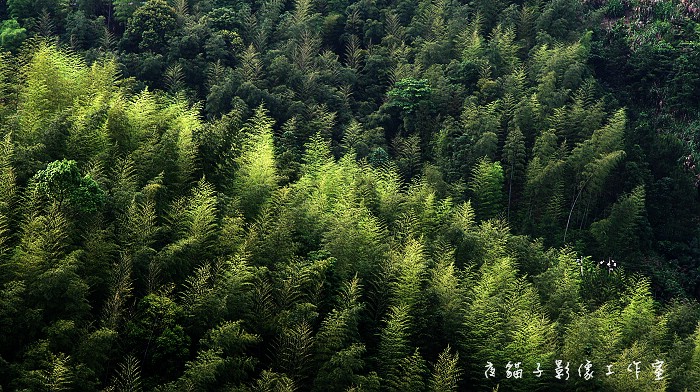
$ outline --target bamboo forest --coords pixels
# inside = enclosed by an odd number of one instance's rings
[[[0,0],[0,391],[454,392],[459,391],[700,391],[700,0]]]

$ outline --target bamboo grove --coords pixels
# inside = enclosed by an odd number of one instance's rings
[[[700,389],[700,264],[698,134],[700,127],[700,5],[693,1],[610,0],[446,1],[247,0],[45,1],[9,0],[0,9],[0,390],[14,391],[485,391],[695,391]],[[567,366],[566,379],[555,377],[556,362]],[[663,375],[652,370],[662,360]]]

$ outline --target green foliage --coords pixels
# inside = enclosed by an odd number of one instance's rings
[[[618,254],[622,255],[637,250],[639,246],[637,230],[640,224],[644,214],[644,204],[645,192],[643,187],[639,186],[634,189],[629,195],[622,196],[618,202],[614,204],[609,217],[599,221],[595,222],[591,225],[591,232],[601,246],[601,254],[610,256]]]
[[[77,55],[63,51],[59,51],[55,45],[40,42],[33,50],[29,61],[22,69],[22,84],[18,99],[18,122],[21,131],[15,135],[20,141],[30,144],[42,143],[44,148],[50,146],[55,148],[61,145],[62,141],[55,124],[63,113],[71,106],[75,99],[85,96],[90,86],[86,76],[87,70],[83,62]],[[49,151],[55,155],[61,151]]]
[[[366,376],[359,374],[365,366],[365,362],[362,357],[366,352],[365,345],[358,342],[359,334],[358,326],[360,313],[363,307],[359,302],[360,289],[357,277],[346,284],[338,302],[340,308],[334,308],[323,322],[314,342],[315,357],[319,359],[319,370],[314,382],[314,390],[332,390],[343,391],[353,386],[378,384],[376,372]]]
[[[75,161],[62,160],[64,161],[56,161],[49,164],[46,169],[39,172],[35,175],[35,180],[40,190],[48,197],[52,200],[57,201],[60,205],[65,200],[69,198],[74,188],[78,187],[80,180],[80,175]]]
[[[401,79],[403,80],[397,81],[393,89],[388,92],[388,96],[392,99],[392,104],[409,114],[415,111],[421,103],[430,98],[431,90],[428,80],[422,79],[418,80],[412,79]]]
[[[143,355],[142,370],[148,373],[151,377],[152,381],[161,380],[165,377],[172,377],[173,371],[183,363],[189,352],[190,338],[183,327],[179,323],[182,316],[182,308],[168,297],[158,294],[149,294],[139,300],[137,307],[137,316],[126,324],[124,333],[135,347],[139,348],[139,354]],[[153,345],[152,350],[149,345]],[[167,363],[167,367],[162,366]]]
[[[121,18],[128,18],[127,27],[124,38],[130,47],[137,51],[163,52],[166,47],[168,41],[178,29],[177,16],[173,8],[169,6],[165,0],[147,0],[145,3],[132,12],[129,5],[122,7],[117,7],[118,11],[117,16]]]
[[[105,196],[104,192],[96,182],[88,175],[81,177],[75,161],[64,160],[60,161],[55,161],[49,164],[45,169],[38,172],[33,178],[39,190],[51,201],[58,203],[59,207],[65,202],[78,211],[85,213],[95,213],[104,203]]]
[[[142,387],[142,384],[140,372],[140,365],[138,360],[134,356],[128,355],[123,362],[119,364],[119,371],[116,373],[114,381],[114,390],[120,392],[124,392],[128,391],[133,392],[140,391]]]
[[[433,376],[430,383],[430,390],[435,392],[442,391],[451,391],[453,392],[458,390],[458,384],[460,380],[460,371],[458,365],[458,354],[451,354],[449,345],[439,356],[433,371]]]
[[[508,212],[507,216],[509,217],[514,194],[519,192],[524,182],[526,157],[526,152],[524,136],[518,127],[509,132],[504,146],[503,157],[504,158],[503,167],[508,189]]]
[[[460,271],[454,264],[454,252],[445,252],[443,256],[439,257],[432,271],[428,288],[428,293],[435,296],[437,301],[437,308],[435,311],[435,320],[436,328],[443,330],[442,335],[448,343],[448,345],[457,345],[459,341],[458,333],[461,324],[464,318],[465,304],[464,300],[465,292],[458,277]]]
[[[7,50],[17,50],[26,37],[26,29],[21,27],[18,22],[14,19],[9,19],[2,22],[0,26],[0,47],[1,47]]]
[[[31,370],[21,382],[30,387],[37,388],[41,390],[58,391],[67,391],[71,389],[73,382],[73,375],[68,365],[69,356],[61,355],[51,358],[47,369]]]
[[[0,145],[0,172],[0,208],[0,256],[6,253],[10,250],[9,237],[9,219],[15,206],[17,194],[17,188],[16,179],[12,165],[14,150],[11,140],[9,134]]]
[[[227,322],[211,330],[208,335],[203,341],[205,349],[199,351],[196,358],[186,364],[183,376],[177,381],[177,388],[193,388],[197,390],[207,390],[229,382],[241,382],[249,372],[253,370],[256,360],[243,354],[246,348],[258,342],[258,337],[248,333],[241,327],[240,322]]]
[[[117,0],[113,0],[112,3],[114,10],[115,19],[123,23],[127,22],[131,17],[134,13],[144,2],[140,1]]]
[[[10,0],[0,3],[0,335],[0,390],[172,391],[283,391],[626,390],[692,390],[700,382],[698,288],[698,150],[700,72],[698,8],[690,2],[513,1],[323,2],[177,0],[121,1]],[[564,385],[549,374],[555,358],[571,363],[572,379]],[[588,359],[594,364],[594,380],[578,379],[574,372]],[[657,358],[666,362],[665,380],[654,380],[649,367]],[[506,378],[503,368],[518,361],[524,379]],[[639,381],[625,369],[633,360],[643,363]],[[496,366],[496,379],[484,378],[484,364]],[[539,362],[544,372],[542,379],[530,374]],[[613,272],[599,261],[618,260]],[[606,364],[617,372],[604,377]]]
[[[337,199],[338,203],[335,207],[328,223],[329,227],[322,237],[323,248],[329,252],[336,260],[334,268],[337,274],[346,280],[358,272],[363,279],[376,270],[387,250],[384,241],[387,235],[380,220],[375,216],[364,206],[355,206]],[[337,197],[343,195],[333,195]]]
[[[554,330],[552,324],[537,306],[538,298],[531,286],[521,278],[516,277],[516,271],[511,260],[506,258],[500,258],[481,266],[481,277],[469,293],[470,303],[465,314],[464,323],[465,337],[461,345],[472,361],[483,365],[488,361],[497,364],[504,364],[509,361],[520,362],[525,369],[536,368],[536,363],[551,363],[554,352]],[[508,380],[503,380],[503,384],[527,390],[535,389],[540,380],[534,379],[517,380],[518,384],[510,384]],[[472,382],[480,385],[486,382],[483,377],[484,372],[473,367],[469,376]]]
[[[483,220],[498,217],[504,210],[503,191],[504,177],[501,165],[497,162],[492,163],[487,159],[482,159],[474,169],[472,175],[472,179],[470,183],[470,189],[474,197],[475,209],[478,217]]]
[[[293,392],[295,389],[295,384],[290,378],[283,374],[276,373],[269,370],[263,370],[260,377],[255,382],[250,390],[254,392]]]
[[[621,109],[613,115],[605,126],[593,132],[591,138],[579,144],[572,152],[567,161],[572,168],[578,182],[575,189],[575,196],[572,201],[568,219],[564,234],[564,242],[577,203],[581,198],[594,198],[601,192],[609,175],[613,169],[625,155],[624,150],[620,150],[623,138],[626,121],[626,115]]]
[[[579,265],[575,259],[575,254],[569,249],[565,249],[558,253],[547,270],[535,278],[535,284],[542,299],[542,307],[552,319],[557,322],[556,327],[561,336],[564,328],[584,309],[581,293],[583,265]]]
[[[424,374],[427,370],[417,349],[413,353],[409,344],[409,335],[408,331],[410,320],[408,313],[408,306],[403,305],[391,308],[389,317],[381,334],[381,339],[379,347],[380,374],[387,391],[394,391],[406,390],[417,391],[424,389]]]
[[[7,3],[7,8],[11,16],[16,19],[20,19],[20,20],[39,17],[42,12],[47,12],[53,15],[62,14],[66,11],[69,5],[67,1],[61,0],[42,0],[38,1],[16,0],[9,0]]]
[[[254,117],[250,119],[244,128],[247,137],[243,145],[242,153],[237,160],[238,168],[234,181],[233,188],[240,201],[241,210],[246,219],[251,220],[255,218],[260,210],[267,202],[276,188],[278,179],[275,161],[275,155],[272,137],[272,119],[268,117],[264,108],[261,106],[256,109]]]
[[[355,278],[345,284],[338,301],[339,307],[332,310],[324,320],[316,336],[314,343],[315,349],[320,360],[325,363],[324,358],[329,359],[342,350],[349,348],[351,342],[357,339],[359,331],[357,329],[360,313],[363,307],[359,300],[361,287],[356,276]],[[364,348],[356,347],[352,351],[364,351]],[[319,381],[320,385],[324,385]]]

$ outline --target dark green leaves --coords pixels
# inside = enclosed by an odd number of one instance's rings
[[[402,79],[396,83],[393,89],[388,92],[392,104],[395,105],[407,113],[411,113],[416,110],[418,106],[428,100],[432,91],[430,87],[427,79]]]
[[[100,187],[89,175],[81,176],[79,170],[75,161],[65,160],[51,162],[46,169],[40,171],[33,177],[39,190],[50,200],[57,203],[60,206],[66,204],[77,211],[83,213],[95,213],[104,205],[105,195]]]

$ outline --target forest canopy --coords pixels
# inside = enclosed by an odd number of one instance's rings
[[[0,331],[0,390],[15,391],[531,391],[700,391],[700,67],[700,4],[695,0],[358,1],[210,0],[9,0],[0,4]]]

